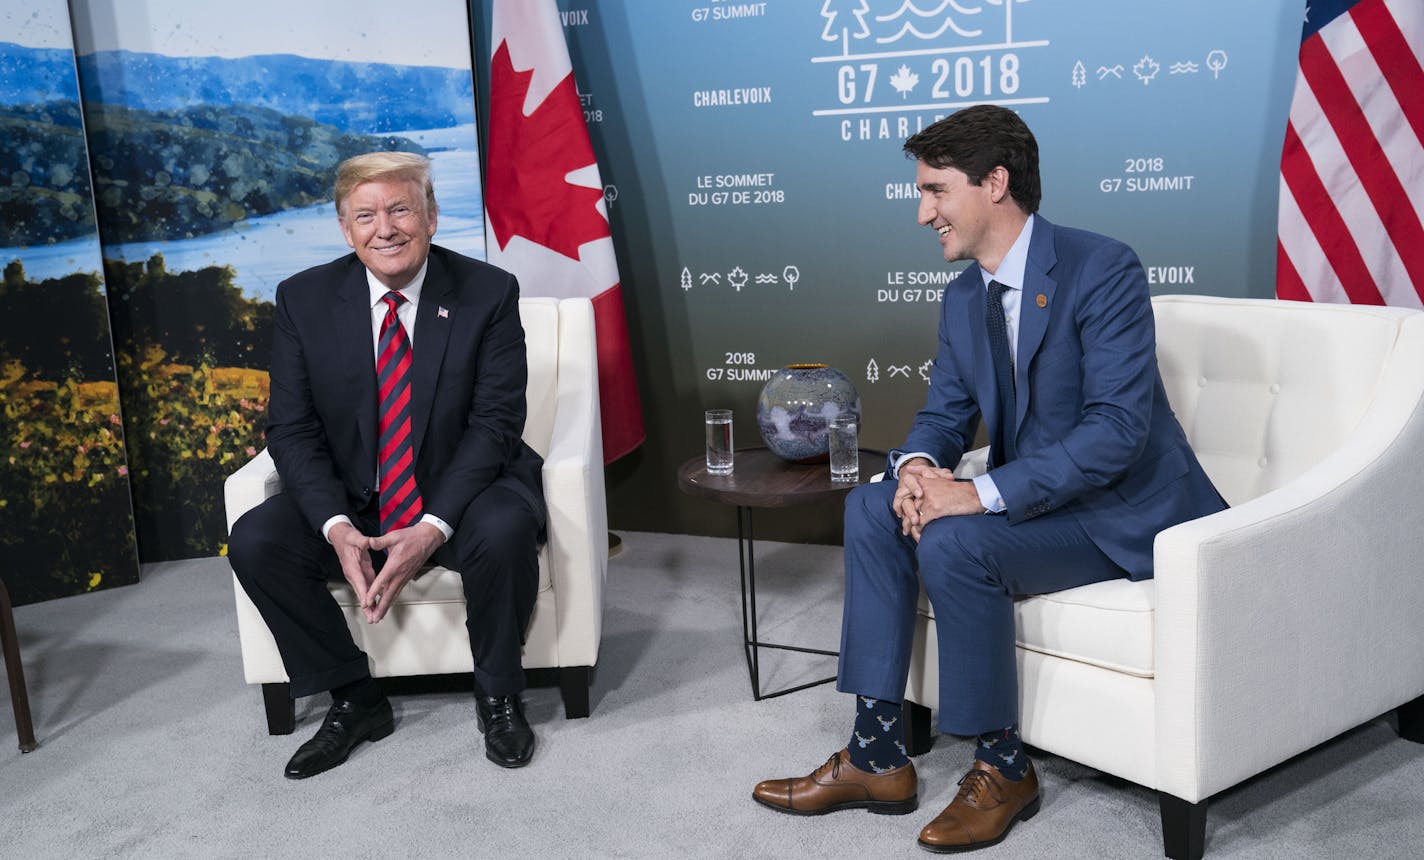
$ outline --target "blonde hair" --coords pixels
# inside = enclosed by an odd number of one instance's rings
[[[428,158],[413,153],[381,151],[355,156],[344,161],[338,167],[334,188],[335,206],[339,217],[344,217],[343,208],[346,197],[360,184],[371,181],[415,181],[423,186],[425,191],[427,216],[438,213],[431,176],[431,163]]]

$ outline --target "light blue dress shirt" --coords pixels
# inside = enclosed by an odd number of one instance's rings
[[[981,265],[981,273],[986,291],[991,281],[997,281],[1006,288],[1001,298],[1008,331],[1010,358],[1016,368],[1017,361],[1017,346],[1022,295],[1027,259],[1035,218],[1030,214],[1020,233],[995,272],[991,272]],[[982,506],[990,513],[1000,513],[1006,509],[1006,505],[994,481],[991,472],[972,479]],[[911,452],[900,455],[894,462],[892,472],[897,479],[900,464],[915,458],[924,458],[939,466],[935,458],[924,452]]]

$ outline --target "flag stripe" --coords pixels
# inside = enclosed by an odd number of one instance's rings
[[[1353,9],[1351,15],[1364,41],[1381,69],[1389,69],[1390,73],[1382,76],[1397,100],[1403,115],[1420,144],[1424,146],[1424,70],[1417,56],[1412,52],[1399,24],[1384,3],[1361,3]]]
[[[1424,202],[1416,193],[1424,182],[1424,67],[1418,45],[1424,40],[1424,14],[1415,0],[1338,0],[1308,8],[1299,55],[1298,75],[1282,150],[1277,253],[1277,295],[1283,298],[1420,306],[1424,291]]]
[[[1311,89],[1302,77],[1297,89],[1290,120],[1291,126],[1298,131],[1307,162],[1303,168],[1315,173],[1316,164],[1330,166],[1317,173],[1329,201],[1333,202],[1349,238],[1353,241],[1376,289],[1391,283],[1408,283],[1409,277],[1393,247],[1388,233],[1373,202],[1349,166],[1349,161],[1329,122],[1325,119]],[[1314,211],[1306,205],[1302,212]],[[1294,250],[1288,242],[1288,251]]]
[[[1424,228],[1414,214],[1407,194],[1322,38],[1314,38],[1301,46],[1301,72],[1316,95],[1323,112],[1337,136],[1348,160],[1373,204],[1413,283],[1424,283]]]
[[[1283,243],[1278,240],[1277,249],[1277,294],[1279,298],[1300,301],[1310,301],[1311,297],[1285,250]]]
[[[1280,199],[1280,234],[1277,245],[1284,250],[1307,293],[1301,300],[1349,302],[1349,298],[1299,208],[1286,183],[1282,181]],[[1297,298],[1293,295],[1281,297]]]
[[[1309,229],[1325,253],[1336,275],[1352,302],[1368,304],[1383,304],[1383,299],[1374,285],[1374,280],[1350,232],[1316,171],[1292,124],[1288,124],[1286,132],[1286,154],[1282,163],[1282,175],[1305,215]]]

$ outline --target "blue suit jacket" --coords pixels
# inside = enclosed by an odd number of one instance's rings
[[[1223,509],[1225,504],[1201,468],[1170,408],[1157,366],[1150,293],[1140,261],[1127,245],[1097,234],[1055,226],[1037,215],[1029,249],[1021,304],[1016,369],[1016,415],[1001,416],[985,324],[985,291],[980,266],[972,264],[946,288],[927,405],[917,415],[902,450],[929,452],[944,466],[953,466],[972,443],[980,414],[991,428],[1011,421],[1018,457],[990,472],[1006,504],[1009,522],[1016,524],[1059,508],[1071,511],[1097,546],[1135,580],[1152,576],[1152,540],[1161,529]]]

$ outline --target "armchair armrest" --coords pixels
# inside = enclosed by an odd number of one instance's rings
[[[568,299],[559,303],[559,358],[554,425],[542,476],[548,513],[548,562],[558,618],[560,665],[595,665],[601,636],[602,597],[607,567],[607,514],[604,481],[596,352],[592,306],[588,299]]]
[[[229,534],[235,522],[244,514],[281,490],[281,481],[269,452],[265,448],[251,460],[226,479],[224,486],[224,499]]]
[[[1424,552],[1418,455],[1424,442],[1424,315],[1403,320],[1393,353],[1378,382],[1373,401],[1344,445],[1290,483],[1240,506],[1163,531],[1155,541],[1155,644],[1158,789],[1190,802],[1201,800],[1424,692],[1424,655],[1419,632],[1424,606],[1424,579],[1418,567]],[[1242,731],[1243,727],[1270,725],[1270,732]]]

